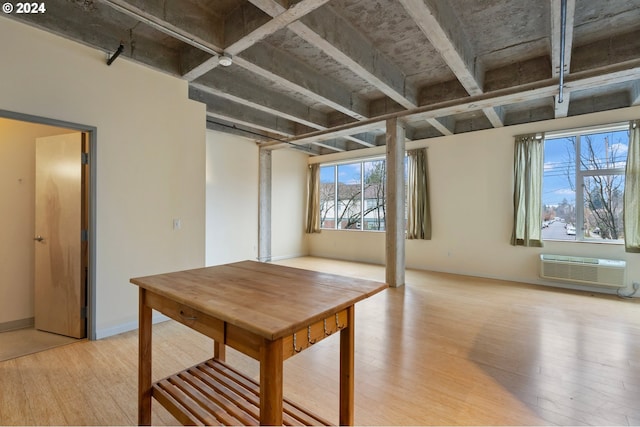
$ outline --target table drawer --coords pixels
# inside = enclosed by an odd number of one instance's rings
[[[210,316],[188,306],[151,292],[146,291],[146,304],[153,309],[158,311],[167,316],[219,342],[224,342],[225,336],[225,325],[223,321]]]

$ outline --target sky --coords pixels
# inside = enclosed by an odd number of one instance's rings
[[[565,198],[570,204],[575,204],[575,194],[572,188],[572,183],[567,175],[571,175],[571,180],[575,180],[575,155],[572,141],[575,141],[575,137],[561,137],[563,138],[545,139],[543,190],[542,198],[545,205],[559,205]],[[607,150],[609,163],[613,167],[624,167],[628,149],[628,130],[621,130],[590,134],[592,145],[599,161],[604,165],[607,159]],[[586,136],[581,136],[581,149],[583,157],[588,154],[587,145],[585,144]]]
[[[571,204],[575,204],[575,193],[572,188],[575,177],[575,155],[572,141],[575,141],[576,137],[564,137],[560,138],[550,139],[545,140],[544,159],[543,192],[542,197],[544,205],[558,205],[565,199]],[[603,162],[606,157],[605,137],[609,144],[609,158],[613,159],[615,153],[615,166],[624,168],[628,147],[628,130],[621,130],[598,133],[590,135],[594,147],[597,154]],[[349,164],[338,164],[338,179],[340,183],[350,184],[359,183],[361,162]],[[334,182],[334,166],[320,168],[320,179],[322,183]],[[365,162],[365,173],[372,162]],[[585,149],[582,154],[587,154]],[[586,140],[583,135],[582,141]]]
[[[345,184],[352,184],[359,183],[361,178],[361,165],[364,165],[365,177],[369,170],[373,169],[378,163],[385,160],[373,160],[369,161],[337,165],[338,167],[338,181]],[[325,183],[334,182],[334,166],[326,166],[320,168],[320,179],[321,183]],[[405,169],[406,167],[406,157],[405,159]]]

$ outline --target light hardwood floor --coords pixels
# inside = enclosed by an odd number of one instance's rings
[[[37,330],[33,326],[29,328],[0,332],[0,362],[38,352],[79,341],[78,339],[68,337]]]
[[[356,374],[355,423],[366,425],[640,425],[640,301],[600,295],[482,279],[409,270],[405,287],[387,290],[356,305]],[[137,381],[137,332],[130,332],[98,341],[82,342],[0,363],[0,425],[132,425],[136,423]],[[285,395],[332,422],[338,422],[338,338],[330,337],[285,362]],[[172,321],[154,326],[153,377],[159,379],[210,357],[212,341]],[[315,258],[298,258],[278,263],[292,266],[384,281],[384,268],[376,266]],[[257,379],[258,363],[228,349],[227,360]],[[159,404],[153,404],[153,423],[161,426],[177,423]]]

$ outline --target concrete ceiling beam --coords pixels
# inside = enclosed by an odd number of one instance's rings
[[[477,95],[483,92],[482,83],[484,79],[484,69],[463,31],[463,27],[451,5],[445,0],[398,0],[402,5],[425,35],[470,95]]]
[[[488,107],[481,109],[494,128],[500,127],[504,127],[504,118],[505,120],[504,112],[502,107],[498,106],[499,107]]]
[[[370,133],[358,133],[356,134],[352,134],[345,137],[345,139],[348,139],[368,148],[377,146],[378,142],[377,135]]]
[[[455,131],[455,122],[452,117],[448,117],[438,118],[432,117],[425,120],[433,127],[441,133],[441,134],[446,136],[453,135]]]
[[[565,88],[563,92],[563,98],[562,102],[559,102],[559,95],[554,95],[553,99],[554,101],[554,117],[557,118],[567,117],[569,113],[569,109],[571,93]]]
[[[305,95],[317,102],[324,103],[343,113],[360,120],[368,116],[368,103],[336,82],[318,73],[312,68],[301,63],[296,64],[299,68],[304,68],[303,73],[289,68],[293,59],[283,52],[278,51],[259,41],[280,30],[326,3],[329,0],[303,0],[287,9],[282,8],[277,16],[225,48],[193,33],[201,33],[196,25],[188,30],[180,26],[180,22],[168,22],[161,11],[150,11],[141,9],[138,5],[143,0],[100,0],[119,11],[142,21],[167,34],[177,38],[214,56],[184,55],[185,59],[180,62],[184,78],[194,79],[209,71],[218,65],[217,55],[223,51],[235,56],[243,51],[243,57],[235,57],[233,62],[261,76],[281,84]],[[276,64],[269,54],[275,54],[279,62]],[[264,0],[253,0],[259,4]],[[199,57],[202,62],[193,60]]]
[[[558,78],[540,81],[503,89],[492,92],[438,103],[406,111],[380,116],[360,122],[338,126],[325,131],[316,131],[306,135],[302,135],[290,138],[290,142],[296,143],[300,142],[307,143],[317,140],[342,136],[357,132],[365,132],[381,129],[386,119],[394,117],[410,117],[411,121],[426,120],[430,118],[445,117],[486,108],[492,108],[554,96],[557,92]],[[637,80],[640,70],[640,59],[611,66],[572,74],[568,76],[566,82],[569,90],[583,90]]]
[[[636,105],[640,105],[640,81],[637,81],[632,84],[630,96],[631,105],[635,106]]]
[[[261,136],[258,130],[268,135],[276,135],[282,138],[292,137],[302,132],[294,122],[256,110],[247,107],[217,96],[192,86],[189,89],[189,98],[196,101],[205,103],[207,105],[206,110],[207,117],[215,119],[219,119],[231,124],[241,126],[245,129],[245,136],[251,136],[247,134],[251,131],[255,132],[255,136]],[[346,142],[338,140],[334,138],[327,140],[327,138],[309,143],[326,148],[333,151],[340,152],[347,150]],[[292,144],[285,144],[280,147],[283,148]]]
[[[328,139],[345,137],[356,133],[367,132],[374,129],[382,129],[385,124],[385,120],[372,119],[355,123],[346,127],[333,128],[325,131],[319,131],[297,137],[288,138],[288,141],[295,144],[307,144],[325,140]]]
[[[320,147],[322,147],[331,150],[335,152],[343,152],[347,151],[346,143],[344,141],[340,141],[340,140],[335,139],[333,140],[319,142],[315,142],[314,144]]]
[[[464,88],[471,95],[478,95],[483,93],[484,73],[484,68],[471,45],[455,12],[446,0],[399,0],[446,63]],[[494,108],[487,108],[482,110],[494,127],[500,127],[504,125],[504,118]],[[446,135],[435,123],[431,124]]]
[[[200,90],[194,87],[189,87],[189,98],[206,104],[207,116],[221,118],[229,122],[276,134],[285,137],[291,137],[297,135],[297,128],[295,123],[263,112],[258,110],[254,110]]]
[[[234,63],[262,77],[277,83],[293,91],[301,94],[316,102],[327,105],[334,109],[354,118],[360,120],[366,119],[369,114],[368,102],[357,94],[351,92],[348,87],[320,73],[310,66],[293,58],[288,54],[265,43],[260,42],[243,52],[241,56],[234,58]]]
[[[417,95],[417,89],[409,85],[403,72],[345,19],[337,14],[332,7],[324,7],[291,24],[288,28],[297,35],[329,56],[405,108],[414,108],[418,106]]]
[[[144,23],[155,29],[179,40],[211,54],[221,53],[221,47],[224,43],[223,36],[224,21],[211,14],[206,14],[205,10],[197,7],[189,1],[155,3],[142,0],[97,0],[118,11]],[[204,20],[209,25],[201,25]]]
[[[206,123],[206,129],[218,131],[239,136],[256,141],[265,142],[271,142],[282,137],[282,135],[271,133],[266,131],[259,134],[249,127],[244,126],[237,123],[230,122],[221,117],[216,117],[213,115],[207,116]]]
[[[369,142],[370,138],[367,137],[348,135],[344,137],[344,138],[349,141],[353,142],[359,145],[359,146],[363,146],[368,148],[376,146],[375,142]],[[375,136],[373,136],[374,141],[375,140]],[[366,135],[368,134],[363,134]]]
[[[247,49],[272,34],[281,30],[327,3],[330,0],[303,0],[298,2],[286,9],[281,6],[280,12],[274,15],[270,15],[272,19],[234,42],[225,47],[225,52],[236,55]],[[260,8],[267,0],[251,0],[251,3]]]
[[[215,75],[208,74],[197,79],[190,84],[198,89],[243,105],[291,120],[318,130],[328,128],[327,117],[324,113],[310,108],[305,104],[295,99],[283,95],[279,92],[250,81],[240,81],[233,76],[233,70],[222,70],[216,70]]]
[[[259,110],[272,115],[296,122],[313,129],[324,130],[328,128],[326,114],[310,108],[306,105],[294,99],[284,96],[277,92],[250,82],[240,83],[233,77],[232,73],[218,70],[216,76],[206,75],[191,83],[191,86],[199,90],[247,107],[251,109]],[[368,141],[349,136],[348,139],[362,146],[368,147],[373,146]]]
[[[135,21],[131,20],[129,28],[126,19],[118,19],[119,25],[112,23],[113,18],[118,12],[101,4],[94,5],[95,9],[90,12],[78,12],[78,8],[68,1],[47,10],[45,14],[13,14],[9,16],[16,20],[81,43],[85,45],[105,52],[105,64],[107,54],[112,55],[122,42],[124,46],[121,58],[126,57],[138,63],[158,70],[173,76],[180,76],[179,53],[175,50],[167,47],[160,42],[139,35],[134,29]],[[83,21],[86,25],[76,25]],[[117,66],[116,62],[111,66]]]
[[[180,63],[181,77],[188,81],[192,81],[205,74],[215,68],[219,65],[219,55],[213,55],[201,50],[187,46],[182,51],[180,55]]]

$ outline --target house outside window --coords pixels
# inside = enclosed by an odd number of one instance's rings
[[[626,123],[599,128],[547,134],[545,138],[544,156],[542,234],[542,240],[576,241],[624,243],[623,218],[623,201],[626,161],[629,142],[629,127]]]

